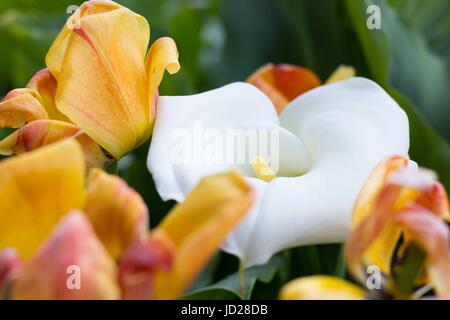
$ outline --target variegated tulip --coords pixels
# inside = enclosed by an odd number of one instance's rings
[[[252,201],[252,193],[248,185],[236,173],[227,173],[205,178],[183,203],[177,206],[155,230],[149,232],[147,207],[140,196],[118,177],[107,174],[99,169],[92,169],[86,182],[84,154],[77,141],[69,139],[0,162],[0,293],[14,299],[108,299],[129,298],[148,299],[161,297],[177,298],[184,292],[226,236],[248,209]]]
[[[362,189],[354,208],[352,223],[352,231],[345,247],[345,258],[350,275],[368,288],[364,289],[350,282],[328,276],[316,276],[297,279],[287,284],[281,291],[281,299],[327,299],[396,298],[419,298],[433,290],[435,295],[440,298],[450,297],[450,230],[445,221],[450,218],[448,198],[444,188],[436,179],[434,173],[423,169],[418,169],[402,157],[390,157],[378,165]],[[375,274],[371,269],[380,271],[379,287],[369,288],[367,284]]]
[[[159,85],[166,69],[172,74],[179,70],[178,53],[174,41],[169,38],[161,38],[155,41],[147,53],[150,31],[148,22],[145,18],[114,2],[106,0],[92,0],[84,3],[70,18],[52,45],[46,57],[47,68],[38,72],[31,80],[26,89],[16,89],[9,93],[0,104],[0,127],[20,128],[0,143],[0,153],[4,155],[22,153],[67,137],[75,137],[82,145],[88,156],[87,160],[90,166],[101,166],[110,158],[119,159],[147,140],[152,132]],[[106,150],[106,157],[101,150]]]
[[[264,264],[275,253],[284,249],[301,245],[342,242],[348,234],[353,204],[364,181],[379,161],[391,154],[407,155],[409,144],[408,120],[406,114],[382,88],[368,79],[354,78],[338,81],[352,75],[352,69],[340,68],[323,86],[311,72],[295,66],[278,66],[268,65],[250,77],[249,81],[257,86],[246,83],[234,83],[215,90],[191,96],[159,97],[158,113],[148,159],[148,167],[154,178],[158,192],[163,199],[181,201],[203,176],[233,168],[242,172],[256,191],[256,200],[248,215],[222,246],[224,250],[239,257],[245,266]],[[270,150],[275,140],[277,147],[267,160],[260,154],[249,155],[256,151]],[[225,156],[210,162],[207,156],[219,151]],[[244,140],[234,139],[228,145],[230,132],[237,135],[243,132]],[[191,157],[183,158],[185,144]],[[204,134],[197,134],[197,128],[202,126]],[[275,139],[265,139],[273,133],[277,133]],[[239,156],[229,159],[228,155],[235,154]],[[276,161],[279,170],[273,169]],[[240,155],[246,155],[243,163]],[[262,130],[265,135],[257,135]],[[244,150],[236,149],[244,145]]]

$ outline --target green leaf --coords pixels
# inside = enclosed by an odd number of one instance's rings
[[[210,286],[204,288],[190,293],[184,299],[212,299],[217,296],[224,296],[231,298],[233,295],[238,298],[244,300],[248,300],[251,296],[256,283],[259,282],[267,284],[272,281],[282,267],[283,263],[282,255],[279,254],[273,257],[267,264],[250,268],[245,270],[244,283],[244,294],[240,293],[239,274],[235,273]]]
[[[423,49],[419,47],[419,40],[411,38],[407,45],[398,39],[393,39],[393,33],[398,37],[404,36],[412,37],[411,32],[398,21],[394,11],[388,7],[384,1],[359,1],[345,0],[346,7],[364,52],[373,79],[385,88],[388,92],[402,107],[408,115],[410,126],[410,137],[411,143],[410,154],[413,160],[417,161],[419,165],[428,167],[436,170],[446,187],[450,189],[450,147],[427,123],[421,115],[417,113],[416,109],[409,99],[415,100],[419,94],[421,99],[426,99],[430,95],[429,90],[434,90],[430,84],[436,85],[436,94],[440,95],[442,83],[433,83],[438,78],[443,77],[441,71],[434,75],[425,70],[423,74],[412,74],[405,72],[408,66],[398,65],[399,58],[408,59],[410,69],[423,70],[429,67],[435,71],[434,59]],[[375,4],[381,6],[382,26],[381,30],[369,30],[366,25],[367,16],[366,9],[369,4]],[[420,86],[411,84],[407,87],[397,88],[391,82],[393,78],[398,79],[396,83],[403,81],[408,84],[416,81],[423,84],[423,90]],[[398,46],[397,42],[403,43],[403,46],[407,46],[408,50],[402,51]],[[408,89],[408,99],[399,91]],[[421,93],[412,94],[413,90],[419,90]],[[443,82],[448,86],[448,80],[443,79]],[[447,111],[439,111],[445,113],[450,109],[444,104]],[[449,117],[441,119],[448,122]],[[447,99],[443,98],[442,102],[448,101],[448,95]],[[421,55],[412,60],[414,55]],[[425,85],[426,80],[430,83]]]

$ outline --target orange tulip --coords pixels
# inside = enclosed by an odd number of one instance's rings
[[[171,38],[159,38],[146,54],[150,34],[148,22],[145,18],[114,2],[105,0],[92,0],[86,2],[73,14],[52,45],[46,57],[47,69],[39,71],[31,80],[25,89],[16,89],[9,93],[0,104],[0,127],[20,128],[11,136],[0,142],[0,153],[6,155],[22,153],[64,138],[75,137],[82,145],[88,157],[89,166],[103,166],[110,158],[119,159],[143,143],[150,137],[155,117],[156,99],[158,95],[158,87],[163,77],[164,70],[168,70],[171,74],[178,72],[179,68],[177,47]]]
[[[0,199],[0,296],[7,292],[10,297],[20,299],[105,299],[132,298],[147,299],[163,297],[176,298],[182,295],[230,231],[247,211],[252,201],[252,191],[240,176],[234,173],[227,173],[205,178],[184,202],[176,207],[154,231],[148,232],[148,210],[142,198],[121,179],[94,168],[89,173],[89,180],[85,181],[86,174],[84,154],[79,143],[71,138],[0,162]]]

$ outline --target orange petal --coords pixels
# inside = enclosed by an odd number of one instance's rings
[[[43,106],[46,110],[49,118],[51,119],[64,121],[67,122],[71,122],[68,118],[58,110],[55,104],[55,97],[56,93],[57,85],[56,79],[51,75],[48,69],[42,69],[35,74],[32,78],[27,85],[27,87],[36,91],[39,95],[41,99]]]
[[[46,58],[46,63],[52,75],[56,78],[58,78],[61,72],[66,52],[68,48],[71,36],[74,29],[79,28],[81,19],[91,15],[96,15],[121,8],[123,7],[113,1],[105,0],[91,0],[83,3],[73,14],[68,20],[48,51]]]
[[[149,80],[149,104],[151,107],[151,118],[153,122],[155,115],[155,101],[154,97],[158,95],[158,88],[163,78],[164,72],[166,70],[171,74],[177,73],[180,69],[180,65],[178,60],[179,54],[174,40],[168,37],[163,37],[155,41],[152,45],[146,59],[146,68]]]
[[[34,90],[26,88],[27,89],[15,89],[8,93],[0,103],[0,128],[6,128],[4,127],[15,128],[20,127],[29,122],[40,119],[47,119],[48,115],[43,105],[40,95]]]
[[[270,63],[260,68],[247,79],[247,82],[256,86],[266,94],[272,101],[278,113],[281,113],[286,105],[300,95],[305,92],[321,85],[320,81],[316,75],[308,69],[293,65],[283,64],[275,65]]]
[[[84,201],[84,184],[85,166],[83,153],[78,143],[73,140],[65,140],[13,158],[0,162],[0,191],[0,250],[9,247],[15,248],[23,259],[29,259],[50,233],[62,215],[74,208],[80,208]]]
[[[55,120],[47,120],[37,120],[27,124],[4,139],[0,141],[0,154],[5,155],[9,155],[20,154],[31,151],[46,145],[68,138],[76,138],[82,147],[86,157],[86,163],[88,167],[104,167],[110,160],[101,149],[94,141],[81,131],[79,127],[69,123]]]
[[[118,177],[110,175],[98,169],[92,169],[90,175],[85,211],[89,218],[98,236],[110,254],[115,259],[119,259],[125,249],[133,243],[138,242],[143,242],[146,238],[148,226],[148,214],[146,205],[140,195],[128,186],[126,182]]]
[[[360,300],[365,298],[366,292],[361,288],[347,281],[337,278],[329,276],[312,276],[301,278],[291,281],[283,287],[280,293],[280,299],[285,300]]]
[[[144,63],[149,37],[149,27],[147,21],[142,17],[125,8],[121,8],[82,17],[78,23],[80,28],[76,28],[70,33],[60,73],[55,76],[58,82],[56,101],[59,110],[67,116],[115,158],[118,159],[141,144],[149,138],[151,131],[151,122],[149,114],[149,99],[147,83],[147,76]],[[50,63],[51,57],[46,60]]]
[[[156,298],[170,299],[180,297],[218,248],[230,231],[235,227],[251,206],[253,199],[253,192],[247,184],[238,174],[232,172],[224,174],[218,174],[204,178],[188,196],[185,201],[174,208],[156,229],[164,231],[174,244],[176,250],[174,264],[172,270],[167,273],[159,273],[156,278]]]
[[[434,289],[439,296],[446,296],[450,295],[450,231],[448,225],[437,216],[429,211],[422,210],[412,210],[400,214],[396,216],[396,222],[400,223],[407,233],[409,240],[419,245],[426,253],[426,269],[430,277]]]
[[[173,244],[164,231],[159,230],[151,233],[146,242],[139,242],[129,247],[122,258],[120,265],[120,281],[123,299],[153,299],[156,297],[155,286],[155,277],[158,272],[168,272],[172,269],[175,255],[175,249]]]
[[[18,299],[118,299],[120,295],[117,280],[117,272],[115,264],[93,232],[88,220],[81,211],[71,211],[61,222],[51,236],[27,264],[23,268],[12,289],[12,298]]]
[[[362,282],[365,278],[365,267],[370,264],[377,264],[384,273],[389,273],[390,265],[394,248],[400,236],[400,232],[399,228],[392,224],[392,209],[399,196],[400,191],[400,187],[396,186],[388,185],[389,178],[396,172],[401,169],[406,167],[408,163],[408,159],[400,156],[393,156],[387,158],[378,165],[371,174],[362,189],[355,204],[352,220],[352,231],[346,243],[346,259],[350,272]]]
[[[368,180],[359,197],[354,210],[353,229],[347,242],[346,249],[346,259],[350,272],[362,281],[365,279],[365,266],[376,263],[385,274],[389,274],[393,254],[403,229],[395,221],[396,216],[405,211],[415,208],[427,209],[441,218],[448,216],[448,201],[447,196],[441,185],[435,180],[436,176],[432,172],[422,169],[417,170],[406,166],[406,159],[391,157],[381,163]],[[406,234],[405,241],[409,241]]]
[[[4,299],[9,292],[11,285],[18,275],[21,269],[22,265],[20,258],[16,250],[11,248],[9,248],[0,252],[0,300]]]

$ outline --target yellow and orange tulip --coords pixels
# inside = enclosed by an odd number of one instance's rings
[[[366,267],[376,265],[384,275],[382,288],[388,296],[399,298],[417,298],[413,292],[404,292],[404,288],[399,287],[396,278],[402,270],[402,263],[408,260],[408,249],[413,247],[423,252],[423,258],[416,256],[412,262],[420,268],[417,274],[412,273],[409,281],[411,289],[427,284],[431,285],[437,297],[450,297],[450,230],[445,221],[450,218],[448,197],[443,186],[437,181],[433,172],[423,169],[417,169],[404,157],[394,156],[388,158],[378,165],[364,186],[354,207],[351,233],[345,245],[345,259],[349,273],[364,286],[367,280]],[[281,298],[290,299],[317,298],[326,297],[334,299],[355,298],[354,285],[345,281],[333,278],[316,276],[299,279],[287,284],[281,292]],[[315,288],[314,295],[305,292],[306,288]],[[371,298],[368,291],[360,297]]]
[[[148,210],[142,198],[122,180],[99,169],[92,169],[87,180],[84,153],[77,140],[69,139],[0,162],[0,187],[2,191],[0,205],[0,293],[8,292],[10,297],[20,299],[61,299],[176,298],[182,295],[232,228],[236,225],[252,204],[253,194],[250,188],[239,175],[231,172],[205,178],[191,193],[184,202],[175,207],[155,230],[148,232]],[[79,288],[70,288],[71,267],[78,268],[80,273]]]
[[[110,158],[119,159],[143,143],[150,137],[155,117],[158,88],[165,70],[172,74],[178,72],[179,68],[177,47],[172,39],[166,37],[155,40],[147,54],[147,48],[150,35],[149,24],[145,18],[114,2],[106,0],[92,0],[86,2],[74,13],[55,40],[46,57],[47,68],[38,72],[31,80],[25,89],[16,89],[9,93],[0,104],[0,127],[20,128],[11,136],[0,142],[0,154],[7,155],[22,153],[67,137],[75,137],[83,145],[88,158],[88,165],[102,167]],[[104,149],[107,155],[102,154]]]

